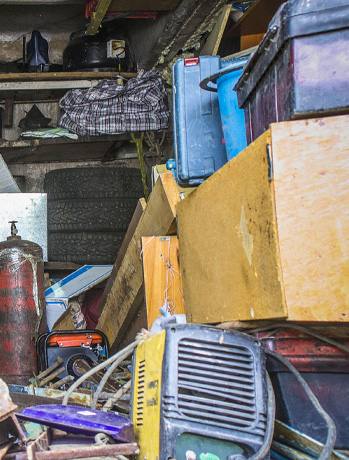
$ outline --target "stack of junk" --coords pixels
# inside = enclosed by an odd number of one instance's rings
[[[0,213],[4,219],[0,247],[0,458],[15,459],[135,458],[141,460],[176,460],[349,459],[349,102],[349,0],[289,0],[280,6],[259,46],[228,56],[195,56],[176,60],[172,74],[174,156],[164,165],[153,166],[151,195],[139,200],[113,265],[79,265],[66,276],[48,280],[43,274],[47,253],[46,194],[30,198],[44,201],[42,211],[32,221],[19,212]],[[19,203],[26,194],[17,194]]]

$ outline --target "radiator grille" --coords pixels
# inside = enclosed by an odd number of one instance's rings
[[[256,405],[255,374],[254,357],[250,350],[245,347],[190,338],[179,340],[178,351],[178,411],[188,419],[195,421],[203,420],[215,426],[249,431],[254,428],[255,433],[263,436],[265,428],[265,416],[258,417]]]
[[[136,425],[138,426],[142,426],[143,424],[144,405],[145,387],[145,360],[141,360],[139,364],[137,378],[137,399],[136,404],[137,408],[136,419]]]

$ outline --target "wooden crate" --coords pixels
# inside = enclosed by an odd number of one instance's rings
[[[226,321],[283,318],[294,321],[326,321],[347,322],[349,318],[349,115],[325,118],[286,122],[275,124],[236,158],[229,162],[182,202],[177,206],[181,265],[184,296],[187,311],[193,322],[214,323]]]

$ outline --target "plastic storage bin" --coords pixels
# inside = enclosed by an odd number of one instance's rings
[[[221,60],[221,70],[217,73],[207,78],[201,82],[201,87],[207,91],[217,92],[226,150],[228,160],[234,157],[245,148],[247,144],[246,137],[244,111],[238,107],[237,95],[234,87],[241,75],[244,67],[248,61],[250,53],[225,61]]]
[[[200,82],[207,77],[218,72],[220,68],[220,58],[216,56],[200,56],[199,58],[179,59],[173,67],[173,109],[174,147],[176,162],[176,177],[178,182],[183,185],[197,185],[226,163],[227,157],[224,142],[217,94],[200,89]]]
[[[349,112],[349,61],[348,57],[349,41],[349,0],[290,0],[282,5],[274,17],[262,42],[246,67],[236,87],[240,107],[244,107],[245,113],[246,131],[248,143],[254,140],[266,130],[271,122]]]

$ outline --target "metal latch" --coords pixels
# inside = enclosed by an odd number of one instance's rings
[[[268,179],[270,183],[272,181],[274,177],[273,164],[272,155],[271,146],[272,145],[268,144],[266,146],[266,152],[268,168]]]

